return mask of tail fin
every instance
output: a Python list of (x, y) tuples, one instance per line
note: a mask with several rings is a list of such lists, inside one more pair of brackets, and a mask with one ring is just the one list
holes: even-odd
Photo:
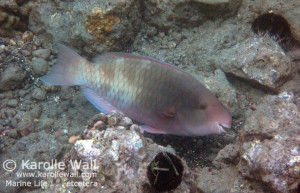
[(39, 78), (45, 83), (51, 85), (79, 85), (78, 78), (78, 74), (80, 73), (79, 68), (79, 66), (85, 59), (80, 56), (75, 52), (66, 46), (63, 45), (59, 43), (56, 43), (58, 50), (58, 56), (57, 63), (53, 66), (48, 74), (45, 75)]

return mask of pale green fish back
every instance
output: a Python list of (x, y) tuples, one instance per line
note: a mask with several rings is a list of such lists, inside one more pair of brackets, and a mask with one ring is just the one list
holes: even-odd
[(162, 65), (151, 60), (135, 58), (126, 58), (120, 57), (102, 64), (96, 63), (91, 63), (87, 62), (81, 69), (82, 73), (81, 78), (84, 79), (85, 85), (95, 91), (101, 97), (110, 103), (115, 107), (120, 110), (132, 111), (139, 110), (139, 111), (150, 110), (160, 111), (172, 105), (176, 102), (176, 98), (183, 88), (181, 83), (182, 72), (173, 69), (165, 65)]

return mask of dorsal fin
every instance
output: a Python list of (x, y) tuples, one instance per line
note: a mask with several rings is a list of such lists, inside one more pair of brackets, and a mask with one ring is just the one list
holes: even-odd
[(106, 53), (99, 55), (94, 58), (93, 58), (92, 62), (99, 63), (108, 63), (116, 59), (117, 58), (121, 57), (115, 54), (118, 52), (109, 52), (107, 53)]
[(97, 62), (106, 63), (110, 62), (117, 58), (130, 58), (135, 59), (148, 60), (155, 63), (166, 66), (181, 72), (183, 73), (187, 73), (178, 67), (168, 63), (158, 60), (153, 58), (140, 55), (130, 54), (118, 52), (110, 52), (108, 53), (102, 54), (98, 56), (93, 59), (93, 62)]

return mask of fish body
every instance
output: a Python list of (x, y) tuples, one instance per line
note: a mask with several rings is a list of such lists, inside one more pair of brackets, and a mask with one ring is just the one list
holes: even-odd
[(40, 79), (46, 83), (53, 85), (81, 85), (86, 87), (82, 89), (83, 93), (92, 104), (104, 113), (108, 113), (114, 110), (119, 110), (129, 117), (144, 124), (143, 129), (149, 132), (154, 133), (197, 136), (224, 132), (222, 126), (230, 127), (231, 123), (231, 116), (228, 110), (218, 101), (216, 97), (197, 80), (189, 74), (178, 68), (169, 64), (147, 57), (121, 53), (109, 53), (103, 54), (97, 57), (91, 62), (81, 57), (76, 53), (64, 45), (58, 44), (59, 55), (57, 64), (53, 66), (50, 72)]

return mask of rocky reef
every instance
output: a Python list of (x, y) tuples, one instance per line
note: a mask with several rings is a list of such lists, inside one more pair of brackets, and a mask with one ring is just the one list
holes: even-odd
[[(147, 176), (147, 172), (152, 173), (151, 168), (149, 171), (150, 163), (158, 153), (175, 154), (175, 150), (169, 146), (165, 147), (155, 144), (152, 140), (148, 139), (143, 136), (143, 130), (137, 125), (133, 124), (129, 118), (118, 112), (114, 112), (108, 115), (102, 113), (94, 116), (81, 135), (74, 140), (74, 145), (71, 151), (65, 155), (64, 162), (68, 163), (66, 169), (62, 171), (50, 169), (48, 172), (75, 173), (77, 174), (76, 178), (70, 178), (64, 177), (48, 180), (47, 186), (42, 187), (47, 192), (67, 192), (71, 191), (82, 192), (129, 192), (154, 191), (149, 182)], [(173, 192), (182, 192), (190, 188), (192, 180), (191, 172), (186, 163), (182, 160), (181, 168), (178, 167), (178, 171), (181, 171), (182, 179), (180, 177), (179, 187), (175, 186), (176, 190)], [(81, 163), (79, 167), (75, 169), (73, 164), (74, 160)], [(75, 182), (79, 185), (76, 187), (66, 185), (71, 182)], [(169, 174), (164, 178), (170, 178), (173, 174)], [(162, 173), (165, 171), (157, 171)]]
[[(1, 192), (9, 193), (20, 192), (137, 192), (152, 193), (162, 190), (169, 192), (245, 193), (296, 193), (300, 191), (300, 58), (300, 4), (298, 0), (293, 0), (288, 2), (261, 0), (257, 1), (245, 0), (205, 0), (143, 1), (129, 0), (99, 1), (73, 1), (61, 0), (49, 1), (11, 0), (0, 2), (0, 172)], [(147, 134), (143, 132), (138, 124), (118, 111), (107, 115), (98, 112), (82, 95), (80, 87), (48, 86), (39, 81), (39, 77), (45, 74), (56, 61), (57, 53), (54, 42), (60, 42), (67, 45), (89, 59), (104, 52), (115, 51), (145, 55), (171, 63), (190, 73), (214, 93), (233, 115), (233, 126), (225, 134), (200, 137), (185, 137)], [(21, 168), (23, 159), (29, 163), (54, 161), (51, 167), (33, 168)], [(3, 166), (6, 160), (15, 160), (16, 170), (8, 171)], [(10, 182), (28, 182), (41, 184), (13, 186)], [(48, 176), (20, 176), (20, 173), (50, 174)], [(171, 181), (164, 181), (161, 177), (167, 175)], [(74, 161), (81, 164), (74, 166)], [(60, 162), (64, 167), (59, 169)]]
[(3, 37), (13, 37), (18, 34), (19, 36), (21, 31), (25, 31), (28, 27), (28, 18), (31, 12), (32, 6), (33, 8), (33, 3), (32, 1), (24, 0), (17, 1), (11, 0), (7, 1), (1, 1), (0, 4), (0, 26), (1, 24), (0, 32), (0, 36)]
[[(217, 157), (214, 159), (212, 171), (208, 168), (201, 169), (198, 181), (198, 188), (206, 192), (219, 192), (218, 190), (223, 188), (222, 192), (297, 192), (299, 189), (299, 137), (300, 127), (299, 116), (300, 114), (299, 109), (294, 103), (294, 96), (286, 92), (284, 92), (276, 96), (267, 96), (262, 99), (256, 109), (246, 120), (244, 125), (240, 131), (237, 143), (228, 145), (218, 153)], [(216, 186), (208, 186), (212, 183), (216, 184)]]
[(267, 191), (280, 192), (296, 192), (299, 188), (300, 172), (299, 168), (300, 164), (299, 147), (300, 126), (299, 117), (300, 113), (298, 108), (294, 103), (294, 97), (292, 93), (283, 92), (276, 96), (266, 96), (260, 103), (255, 112), (248, 117), (240, 133), (240, 137), (243, 144), (241, 150), (241, 161), (239, 164), (239, 170), (242, 176), (261, 183), (270, 189)]
[[(55, 41), (68, 44), (72, 42), (72, 46), (82, 52), (88, 54), (92, 54), (106, 52), (112, 50), (121, 50), (129, 42), (133, 40), (134, 36), (140, 25), (140, 12), (138, 11), (140, 6), (135, 0), (117, 1), (101, 1), (93, 0), (88, 2), (84, 1), (46, 1), (36, 6), (31, 13), (29, 20), (30, 28), (35, 31), (39, 31), (38, 35), (42, 36), (46, 44)], [(66, 28), (65, 24), (73, 24)], [(48, 22), (50, 18), (52, 22)]]

